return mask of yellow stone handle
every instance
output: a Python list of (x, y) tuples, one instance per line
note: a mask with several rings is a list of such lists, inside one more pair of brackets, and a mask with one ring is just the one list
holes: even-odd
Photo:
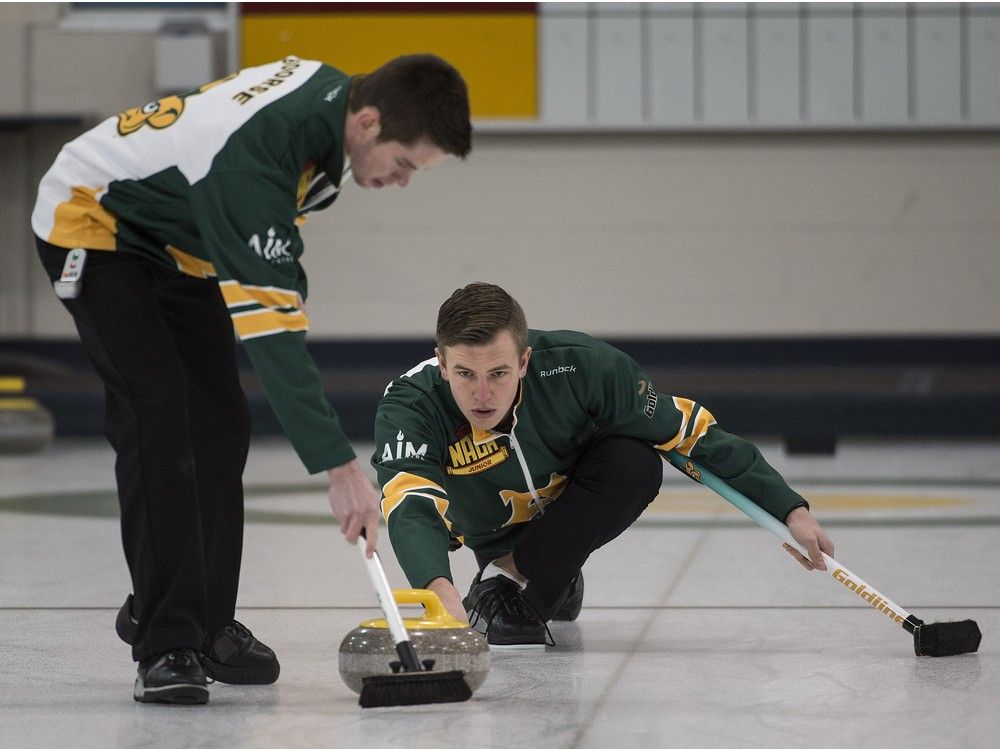
[[(418, 617), (404, 618), (404, 624), (407, 629), (435, 629), (468, 628), (468, 623), (458, 620), (449, 613), (435, 592), (425, 589), (396, 589), (391, 592), (397, 604), (421, 604), (424, 608), (424, 612)], [(389, 627), (384, 618), (363, 621), (359, 627), (383, 629)]]
[(425, 610), (424, 619), (432, 621), (445, 621), (454, 619), (446, 609), (437, 594), (427, 589), (414, 589), (393, 589), (393, 596), (398, 604), (421, 604)]

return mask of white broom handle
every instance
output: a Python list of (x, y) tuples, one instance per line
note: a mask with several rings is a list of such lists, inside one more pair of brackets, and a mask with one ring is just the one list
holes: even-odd
[(357, 545), (365, 562), (367, 571), (373, 586), (377, 593), (381, 608), (384, 614), (395, 643), (409, 641), (408, 635), (388, 582), (377, 552), (374, 552), (371, 558), (367, 557), (365, 553), (367, 542), (364, 536), (358, 536)]
[[(808, 551), (794, 539), (786, 525), (778, 520), (737, 490), (733, 488), (710, 471), (691, 459), (671, 450), (666, 454), (669, 460), (693, 479), (708, 487), (748, 516), (756, 523), (808, 558)], [(872, 606), (900, 624), (909, 617), (910, 613), (883, 595), (840, 563), (825, 553), (821, 552), (827, 567), (827, 572), (837, 581), (856, 594)]]

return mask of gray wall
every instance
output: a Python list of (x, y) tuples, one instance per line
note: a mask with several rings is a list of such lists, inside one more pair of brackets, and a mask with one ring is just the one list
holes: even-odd
[(1000, 137), (863, 136), (707, 137), (620, 136), (570, 137), (479, 137), (468, 164), (451, 163), (416, 179), (407, 190), (380, 194), (349, 189), (333, 209), (313, 217), (305, 229), (312, 291), (309, 312), (323, 335), (423, 334), (431, 329), (439, 302), (454, 288), (475, 279), (496, 280), (521, 299), (534, 326), (579, 327), (607, 336), (997, 333), (1000, 320)]
[(541, 3), (538, 29), (540, 53), (539, 99), (542, 121), (549, 124), (596, 125), (654, 125), (659, 127), (828, 128), (832, 127), (918, 129), (930, 126), (1000, 126), (1000, 3), (861, 2), (705, 3)]
[[(311, 294), (307, 305), (314, 337), (427, 336), (440, 301), (454, 288), (471, 280), (496, 280), (521, 299), (535, 327), (577, 327), (602, 335), (715, 335), (996, 334), (1000, 326), (1000, 217), (1000, 134), (995, 132), (878, 134), (517, 134), (484, 127), (466, 164), (452, 161), (416, 178), (407, 190), (365, 191), (350, 186), (332, 209), (314, 215), (304, 229)], [(37, 266), (27, 224), (37, 181), (59, 148), (79, 127), (37, 122), (15, 126), (11, 117), (77, 112), (91, 119), (143, 102), (153, 86), (150, 34), (70, 33), (57, 29), (55, 6), (0, 5), (0, 59), (16, 84), (0, 88), (0, 173), (7, 191), (0, 215), (9, 235), (0, 254), (0, 336), (69, 336), (73, 331)]]

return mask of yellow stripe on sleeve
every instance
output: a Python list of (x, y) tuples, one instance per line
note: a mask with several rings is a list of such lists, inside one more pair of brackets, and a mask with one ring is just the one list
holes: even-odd
[(308, 319), (304, 312), (298, 309), (286, 312), (266, 309), (231, 314), (238, 337), (243, 340), (286, 332), (299, 332), (308, 330)]
[(679, 397), (672, 398), (675, 407), (683, 414), (682, 423), (677, 433), (682, 436), (685, 433), (686, 427), (697, 405), (696, 402), (690, 399)]
[(309, 165), (300, 175), (296, 196), (296, 204), (300, 209), (305, 199), (306, 194), (315, 174), (315, 165)]
[(271, 286), (264, 286), (244, 285), (234, 280), (227, 280), (219, 283), (227, 307), (231, 308), (254, 304), (270, 308), (298, 308), (298, 295), (295, 291)]
[(444, 517), (450, 502), (445, 498), (429, 494), (420, 490), (430, 490), (446, 494), (445, 490), (438, 484), (425, 478), (406, 472), (399, 472), (388, 482), (382, 487), (382, 513), (387, 522), (391, 514), (407, 497), (416, 496), (430, 499), (449, 530), (452, 524)]
[(449, 501), (442, 498), (437, 498), (434, 500), (435, 506), (447, 529), (450, 532), (452, 528), (452, 524), (446, 517), (446, 512), (449, 505)]
[(213, 265), (209, 262), (185, 252), (171, 245), (167, 245), (165, 249), (171, 256), (177, 265), (177, 268), (183, 273), (200, 278), (209, 278), (217, 275)]
[(685, 431), (691, 417), (696, 404), (693, 400), (679, 397), (672, 397), (675, 408), (681, 413), (682, 417), (681, 423), (677, 432), (671, 439), (655, 446), (658, 450), (667, 451), (672, 449), (676, 446), (684, 439)]
[(714, 416), (705, 408), (699, 407), (691, 434), (677, 446), (677, 450), (681, 455), (689, 456), (691, 451), (699, 439), (706, 433), (710, 426), (716, 423)]

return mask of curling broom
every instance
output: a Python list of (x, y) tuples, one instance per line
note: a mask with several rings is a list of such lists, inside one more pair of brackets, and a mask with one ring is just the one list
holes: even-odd
[[(914, 651), (917, 656), (948, 656), (978, 651), (982, 633), (974, 620), (952, 622), (926, 623), (890, 600), (830, 556), (822, 553), (828, 570), (834, 579), (857, 595), (878, 611), (901, 626), (914, 637)], [(771, 532), (785, 543), (808, 557), (808, 552), (795, 540), (786, 526), (714, 474), (691, 459), (672, 450), (667, 452), (667, 457), (674, 466), (696, 481), (705, 485), (747, 515), (761, 527)]]
[(454, 702), (469, 700), (472, 694), (462, 671), (433, 672), (433, 660), (419, 661), (391, 591), (377, 551), (369, 559), (365, 554), (366, 542), (363, 530), (357, 542), (370, 579), (375, 589), (393, 639), (399, 660), (390, 663), (393, 674), (363, 676), (359, 704), (362, 708)]

